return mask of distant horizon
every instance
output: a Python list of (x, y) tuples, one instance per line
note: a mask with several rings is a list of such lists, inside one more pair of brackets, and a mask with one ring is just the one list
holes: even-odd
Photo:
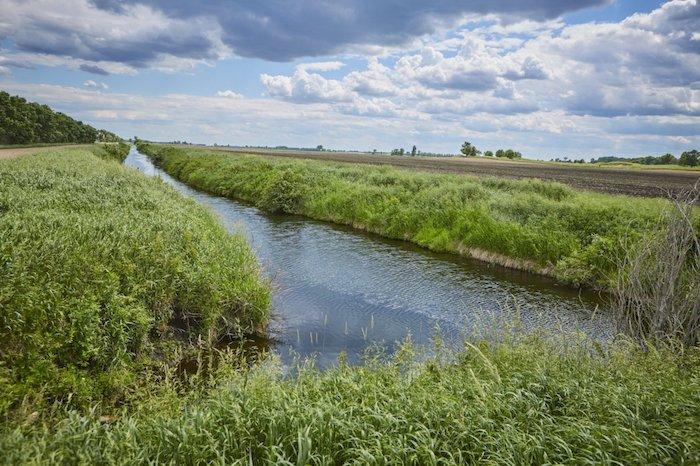
[(405, 1), (400, 8), (383, 0), (342, 0), (325, 5), (312, 0), (256, 2), (214, 0), (205, 4), (157, 0), (0, 0), (0, 90), (46, 105), (93, 126), (125, 136), (161, 141), (186, 140), (208, 145), (315, 147), (364, 152), (416, 147), (426, 153), (457, 154), (463, 141), (469, 141), (482, 151), (513, 148), (531, 159), (661, 156), (700, 148), (700, 4), (697, 0), (649, 1), (618, 0), (449, 1), (429, 5)]

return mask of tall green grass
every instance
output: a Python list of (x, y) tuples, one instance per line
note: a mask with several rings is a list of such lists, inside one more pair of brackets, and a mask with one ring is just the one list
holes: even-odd
[(620, 345), (593, 356), (581, 346), (563, 350), (535, 337), (521, 342), (467, 347), (448, 360), (433, 357), (417, 364), (406, 346), (388, 363), (375, 359), (360, 367), (340, 366), (322, 373), (305, 367), (295, 378), (283, 378), (278, 366), (269, 363), (238, 371), (221, 371), (208, 382), (190, 382), (190, 389), (183, 392), (176, 378), (140, 394), (132, 409), (109, 414), (95, 410), (87, 413), (69, 412), (47, 422), (28, 418), (24, 424), (0, 432), (0, 456), (6, 463), (63, 464), (384, 464), (696, 464), (700, 461), (700, 354), (695, 350), (679, 356), (661, 351), (646, 352)]
[(249, 201), (268, 211), (302, 214), (313, 218), (345, 224), (393, 238), (405, 239), (437, 251), (456, 252), (518, 268), (527, 269), (551, 275), (568, 282), (606, 287), (615, 273), (616, 258), (621, 252), (621, 244), (654, 229), (666, 202), (658, 199), (639, 199), (578, 191), (561, 184), (536, 180), (511, 180), (401, 171), (393, 168), (215, 153), (201, 149), (187, 149), (144, 144), (139, 148), (148, 154), (171, 175), (197, 188), (216, 194)]
[[(171, 338), (213, 340), (229, 332), (254, 332), (263, 329), (268, 318), (269, 293), (267, 284), (261, 280), (256, 260), (243, 238), (228, 235), (208, 211), (164, 184), (106, 159), (123, 159), (124, 146), (115, 145), (84, 149), (67, 149), (0, 161), (0, 413), (8, 413), (23, 404), (30, 405), (56, 400), (81, 406), (107, 397), (117, 398), (125, 386), (138, 381), (139, 370), (155, 359), (166, 359), (172, 355), (163, 341)], [(175, 325), (184, 331), (172, 332)]]
[(126, 158), (130, 149), (129, 144), (122, 142), (110, 143), (96, 144), (92, 146), (93, 153), (98, 156), (105, 159), (123, 162)]

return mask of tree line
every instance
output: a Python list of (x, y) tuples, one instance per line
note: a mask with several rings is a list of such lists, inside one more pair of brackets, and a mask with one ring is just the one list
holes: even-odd
[(633, 158), (627, 158), (611, 156), (607, 157), (601, 157), (597, 159), (592, 159), (590, 163), (610, 163), (623, 162), (636, 163), (646, 165), (671, 165), (675, 164), (685, 166), (696, 166), (700, 165), (700, 152), (697, 150), (684, 151), (677, 159), (673, 154), (668, 153), (661, 156), (648, 156)]
[(53, 111), (49, 106), (31, 102), (19, 96), (12, 96), (6, 92), (0, 90), (0, 144), (72, 143), (115, 142), (121, 141), (120, 137), (113, 133), (103, 130), (98, 130), (91, 126), (76, 120), (60, 112)]
[[(483, 152), (482, 156), (491, 157), (514, 159), (518, 159), (522, 158), (522, 154), (519, 152), (512, 149), (499, 149), (494, 152), (489, 150)], [(474, 157), (482, 155), (482, 152), (475, 147), (474, 145), (467, 141), (465, 141), (460, 148), (460, 152), (462, 156), (469, 157)]]

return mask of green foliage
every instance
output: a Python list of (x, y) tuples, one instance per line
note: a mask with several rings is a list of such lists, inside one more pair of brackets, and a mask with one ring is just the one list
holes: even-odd
[[(189, 330), (190, 337), (211, 341), (228, 332), (253, 332), (262, 328), (267, 320), (269, 302), (268, 287), (261, 281), (255, 259), (242, 237), (228, 235), (211, 214), (157, 179), (151, 179), (111, 161), (103, 161), (84, 149), (70, 149), (0, 161), (0, 412), (14, 407), (23, 398), (70, 400), (79, 405), (113, 395), (137, 375), (137, 368), (154, 355), (154, 346), (171, 334), (174, 323)], [(113, 149), (117, 153), (121, 146), (114, 145), (95, 149), (107, 159)]]
[(630, 158), (610, 156), (591, 159), (591, 163), (632, 163), (646, 165), (673, 165), (677, 164), (683, 166), (695, 166), (700, 165), (700, 153), (696, 150), (691, 150), (682, 153), (679, 159), (669, 153), (657, 157), (653, 156), (649, 156)]
[(113, 160), (119, 162), (123, 162), (127, 157), (130, 147), (129, 145), (123, 142), (118, 142), (116, 143), (107, 143), (93, 146), (93, 153), (98, 156), (108, 160)]
[(498, 149), (494, 155), (498, 158), (519, 159), (523, 157), (521, 153), (511, 149), (502, 150), (504, 149)]
[(306, 190), (303, 180), (300, 174), (291, 170), (285, 170), (273, 173), (267, 181), (259, 199), (256, 203), (256, 206), (273, 213), (281, 212), (292, 213), (299, 213)]
[(0, 144), (64, 143), (92, 143), (98, 140), (102, 142), (115, 142), (122, 141), (119, 137), (104, 130), (99, 131), (92, 127), (58, 112), (54, 112), (48, 106), (29, 102), (18, 96), (11, 96), (6, 92), (0, 91)]
[(238, 372), (221, 370), (205, 389), (184, 392), (175, 380), (138, 395), (133, 409), (112, 414), (98, 411), (59, 413), (51, 419), (8, 428), (0, 434), (0, 457), (12, 464), (333, 464), (698, 464), (700, 457), (700, 356), (696, 349), (680, 356), (663, 351), (644, 352), (619, 344), (595, 357), (583, 346), (567, 350), (534, 338), (518, 343), (468, 345), (451, 358), (443, 351), (418, 363), (407, 345), (392, 360), (370, 359), (364, 366), (349, 367), (344, 364), (322, 373), (303, 367), (295, 378), (284, 378), (278, 366), (269, 363)]
[(466, 141), (461, 145), (460, 152), (463, 156), (467, 157), (471, 157), (478, 156), (481, 152), (477, 150), (475, 146), (474, 146), (470, 143)]
[(692, 167), (700, 165), (700, 152), (696, 150), (687, 151), (682, 153), (679, 159), (679, 165), (686, 166), (690, 166)]
[(317, 219), (345, 224), (393, 238), (405, 239), (434, 250), (447, 252), (484, 251), (498, 255), (495, 259), (506, 265), (554, 273), (559, 279), (605, 287), (615, 271), (615, 264), (605, 257), (619, 246), (620, 240), (653, 229), (666, 202), (658, 199), (640, 199), (576, 191), (562, 184), (535, 180), (513, 180), (411, 172), (389, 168), (215, 153), (200, 149), (182, 149), (166, 146), (142, 145), (141, 150), (149, 154), (171, 175), (199, 189), (220, 195), (247, 200), (269, 210), (301, 214)]

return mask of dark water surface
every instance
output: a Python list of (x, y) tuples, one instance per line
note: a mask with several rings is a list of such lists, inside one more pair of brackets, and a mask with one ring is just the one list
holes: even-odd
[(158, 176), (181, 192), (214, 211), (229, 231), (243, 234), (249, 240), (260, 262), (273, 284), (273, 314), (270, 330), (275, 349), (287, 363), (295, 356), (314, 356), (319, 367), (333, 363), (341, 352), (346, 352), (350, 361), (357, 362), (368, 347), (377, 344), (390, 348), (410, 333), (414, 343), (429, 344), (437, 328), (446, 341), (457, 341), (465, 334), (494, 331), (505, 322), (517, 322), (526, 331), (543, 328), (556, 331), (580, 331), (590, 336), (605, 339), (611, 336), (612, 323), (599, 298), (591, 292), (579, 292), (537, 275), (511, 270), (448, 254), (436, 254), (405, 242), (389, 240), (344, 227), (293, 216), (267, 214), (249, 205), (197, 191), (174, 179), (153, 165), (149, 158), (132, 148), (124, 164), (152, 176)]

